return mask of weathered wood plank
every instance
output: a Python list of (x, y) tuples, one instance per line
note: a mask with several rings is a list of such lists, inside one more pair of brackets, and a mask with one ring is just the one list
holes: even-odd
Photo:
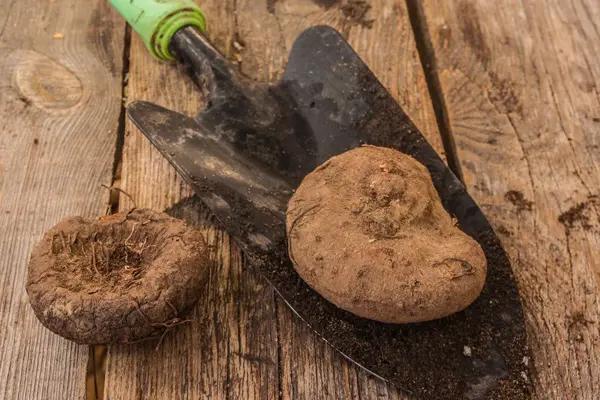
[[(183, 397), (264, 399), (281, 398), (398, 398), (396, 393), (343, 359), (293, 316), (283, 303), (275, 298), (272, 290), (255, 277), (245, 276), (238, 253), (225, 236), (207, 228), (207, 235), (216, 246), (220, 261), (220, 266), (194, 316), (196, 321), (163, 343), (157, 354), (150, 347), (111, 347), (108, 357), (106, 399)], [(239, 1), (205, 1), (201, 4), (208, 16), (209, 35), (217, 47), (238, 63), (243, 73), (258, 80), (275, 80), (282, 74), (293, 39), (306, 27), (324, 23), (334, 26), (348, 36), (352, 44), (437, 147), (441, 146), (405, 7), (404, 2), (374, 1), (365, 19), (374, 19), (370, 29), (350, 19), (344, 2), (325, 7), (311, 1)], [(121, 186), (134, 197), (137, 206), (164, 208), (190, 193), (171, 168), (132, 125), (128, 123), (124, 149)], [(183, 112), (192, 113), (200, 107), (200, 99), (190, 82), (172, 66), (159, 65), (148, 57), (138, 40), (133, 38), (128, 94), (131, 99), (146, 99)], [(121, 209), (132, 204), (122, 198)], [(188, 365), (184, 374), (181, 365)]]
[[(240, 252), (230, 241), (227, 235), (216, 231), (206, 222), (205, 233), (208, 241), (214, 248), (213, 257), (216, 263), (205, 293), (191, 317), (194, 322), (178, 328), (176, 333), (167, 336), (156, 352), (156, 343), (132, 346), (110, 346), (106, 365), (105, 399), (188, 398), (223, 399), (232, 398), (257, 399), (277, 398), (277, 343), (273, 296), (273, 291), (255, 277), (245, 272)], [(167, 162), (128, 120), (123, 155), (120, 187), (132, 196), (137, 206), (163, 209), (192, 194), (189, 187), (183, 183)], [(132, 99), (145, 99), (188, 114), (196, 113), (203, 106), (198, 91), (182, 72), (172, 65), (160, 64), (151, 58), (135, 34), (131, 46), (128, 96)], [(209, 33), (217, 47), (229, 54), (234, 33), (234, 15), (232, 2), (205, 1), (202, 6), (209, 21), (216, 21)], [(122, 195), (119, 208), (126, 209), (133, 205)]]
[(105, 1), (96, 0), (87, 2), (85, 7), (78, 7), (79, 3), (71, 0), (57, 0), (52, 2), (24, 1), (5, 2), (0, 9), (0, 151), (0, 316), (0, 399), (64, 399), (85, 398), (85, 379), (88, 347), (75, 345), (49, 332), (38, 322), (29, 306), (25, 290), (27, 264), (32, 247), (45, 231), (62, 218), (69, 215), (94, 216), (105, 212), (108, 194), (100, 185), (110, 183), (121, 99), (122, 58), (124, 25), (109, 12)]
[(438, 72), (467, 185), (490, 218), (511, 256), (525, 306), (530, 344), (535, 357), (535, 397), (541, 399), (597, 399), (600, 392), (600, 201), (598, 197), (600, 193), (600, 66), (597, 61), (600, 53), (600, 3), (591, 0), (559, 1), (480, 1), (451, 2), (425, 1), (424, 10), (438, 65)]

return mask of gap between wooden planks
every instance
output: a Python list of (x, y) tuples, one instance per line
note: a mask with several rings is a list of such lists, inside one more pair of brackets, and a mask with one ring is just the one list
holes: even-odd
[(414, 8), (419, 8), (429, 32), (441, 92), (468, 189), (483, 208), (510, 254), (526, 313), (529, 341), (535, 360), (534, 390), (536, 399), (570, 399), (593, 400), (600, 396), (600, 165), (600, 3), (591, 0), (557, 1), (469, 1), (443, 2), (428, 0), (421, 2), (410, 0)]
[[(106, 364), (105, 399), (156, 398), (264, 399), (363, 398), (405, 398), (395, 391), (351, 365), (331, 349), (298, 320), (260, 279), (245, 272), (240, 252), (223, 233), (216, 231), (207, 224), (205, 231), (208, 240), (215, 248), (214, 256), (219, 266), (212, 274), (209, 285), (193, 316), (195, 322), (168, 336), (156, 353), (153, 346), (110, 346)], [(217, 47), (237, 63), (245, 74), (260, 80), (276, 80), (282, 72), (293, 40), (306, 27), (324, 23), (335, 27), (347, 36), (352, 45), (407, 111), (438, 150), (442, 149), (404, 1), (371, 1), (372, 7), (362, 19), (352, 18), (343, 4), (333, 4), (328, 7), (309, 0), (293, 1), (214, 1), (201, 2), (209, 23), (209, 35)], [(127, 120), (119, 185), (133, 197), (138, 207), (165, 208), (192, 193), (172, 168), (135, 128)], [(145, 99), (184, 113), (193, 114), (201, 108), (201, 98), (192, 83), (172, 65), (159, 64), (152, 59), (134, 34), (131, 48), (128, 93), (129, 99)], [(120, 209), (126, 209), (132, 205), (121, 196)]]

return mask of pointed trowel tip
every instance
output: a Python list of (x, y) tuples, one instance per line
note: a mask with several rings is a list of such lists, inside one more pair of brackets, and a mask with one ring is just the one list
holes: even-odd
[(127, 105), (126, 110), (126, 114), (131, 121), (139, 128), (147, 111), (151, 108), (152, 103), (147, 102), (143, 101), (134, 101)]
[(128, 105), (126, 111), (127, 115), (137, 128), (156, 145), (155, 138), (164, 136), (173, 131), (173, 129), (196, 128), (194, 120), (182, 114), (170, 110), (161, 106), (145, 101), (134, 101)]
[(135, 100), (128, 104), (126, 108), (126, 113), (130, 118), (134, 119), (142, 113), (147, 112), (155, 112), (168, 111), (167, 109), (150, 102), (145, 101)]

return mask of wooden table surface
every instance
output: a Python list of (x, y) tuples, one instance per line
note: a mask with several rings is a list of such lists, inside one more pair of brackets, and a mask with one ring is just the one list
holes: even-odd
[[(130, 194), (138, 207), (165, 208), (192, 193), (168, 164), (123, 115), (128, 100), (145, 99), (185, 113), (195, 113), (203, 103), (192, 83), (174, 66), (156, 63), (105, 0), (0, 0), (0, 399), (81, 399), (87, 396), (108, 399), (399, 399), (408, 398), (349, 364), (299, 322), (261, 279), (245, 271), (241, 254), (226, 235), (205, 223), (204, 233), (216, 249), (214, 256), (219, 265), (193, 315), (193, 322), (168, 336), (156, 352), (153, 344), (90, 348), (71, 343), (45, 330), (32, 314), (24, 288), (29, 251), (45, 230), (67, 215), (93, 216), (133, 206), (131, 200), (115, 191), (112, 196), (100, 185), (115, 185)], [(375, 0), (365, 2), (352, 0), (207, 0), (201, 2), (209, 20), (209, 38), (247, 75), (260, 80), (276, 80), (281, 74), (293, 39), (308, 26), (326, 23), (340, 30), (437, 149), (461, 172), (467, 187), (489, 217), (511, 257), (525, 309), (529, 344), (535, 358), (534, 399), (600, 399), (600, 38), (600, 3), (596, 0), (499, 1)]]

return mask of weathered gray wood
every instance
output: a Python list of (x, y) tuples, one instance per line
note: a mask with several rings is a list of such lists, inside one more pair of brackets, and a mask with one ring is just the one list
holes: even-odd
[(24, 0), (5, 2), (0, 7), (0, 313), (0, 399), (72, 399), (85, 397), (85, 379), (88, 347), (75, 345), (49, 332), (37, 320), (28, 304), (25, 288), (29, 252), (44, 231), (64, 217), (70, 215), (92, 216), (104, 213), (108, 193), (99, 185), (110, 183), (118, 119), (121, 107), (122, 46), (124, 24), (108, 12), (106, 1), (94, 0), (81, 7), (79, 2), (71, 0), (44, 2)]
[(440, 80), (468, 188), (487, 213), (511, 256), (525, 307), (530, 345), (535, 357), (535, 397), (539, 399), (597, 399), (600, 393), (600, 145), (600, 64), (600, 3), (591, 0), (559, 1), (475, 1), (443, 2), (427, 0), (424, 4), (425, 16), (435, 52)]
[[(107, 362), (106, 399), (196, 397), (217, 399), (226, 398), (263, 399), (274, 398), (397, 398), (395, 391), (351, 365), (318, 338), (286, 308), (260, 280), (242, 272), (239, 253), (226, 237), (207, 228), (207, 234), (217, 249), (220, 269), (212, 278), (205, 298), (200, 303), (194, 315), (194, 322), (166, 340), (156, 354), (151, 346), (111, 347)], [(404, 2), (373, 1), (366, 19), (374, 19), (370, 29), (355, 21), (350, 21), (339, 3), (326, 9), (311, 1), (244, 1), (202, 1), (209, 23), (209, 35), (217, 47), (237, 63), (246, 75), (262, 80), (275, 80), (281, 75), (291, 43), (302, 30), (312, 25), (327, 23), (342, 31), (437, 147), (441, 148), (424, 78), (412, 35)], [(137, 205), (161, 209), (190, 194), (189, 188), (178, 178), (175, 172), (129, 122), (125, 142), (120, 186), (133, 196)], [(130, 99), (146, 99), (183, 112), (193, 113), (201, 106), (198, 93), (188, 80), (172, 66), (158, 64), (148, 56), (135, 36), (132, 43), (128, 93)], [(121, 209), (132, 205), (121, 195)], [(381, 39), (392, 36), (394, 40)]]

